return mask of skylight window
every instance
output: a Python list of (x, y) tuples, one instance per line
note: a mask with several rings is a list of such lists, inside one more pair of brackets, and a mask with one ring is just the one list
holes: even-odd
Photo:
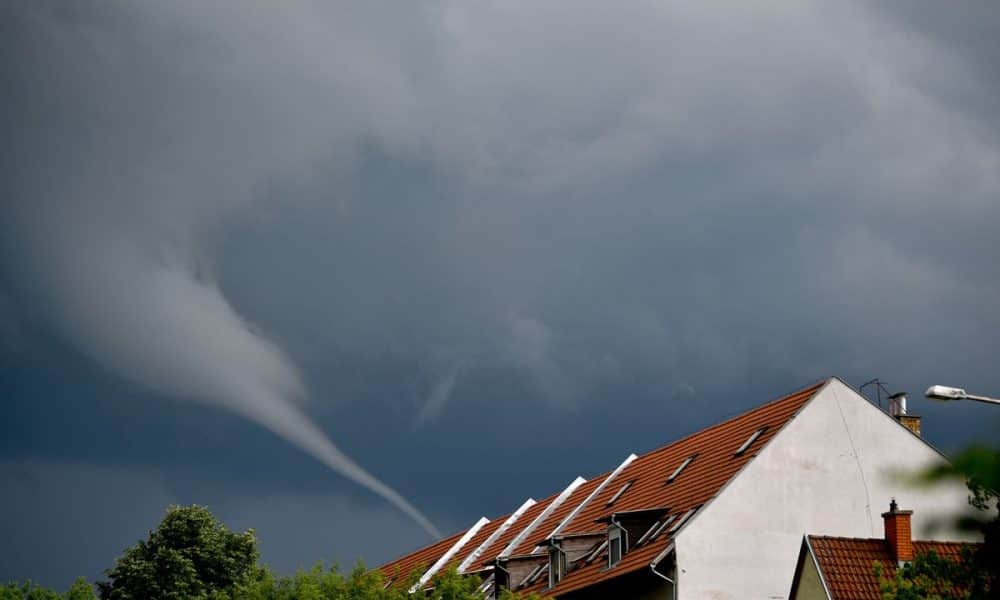
[(652, 534), (649, 538), (648, 541), (652, 542), (659, 537), (659, 536), (672, 522), (676, 520), (677, 515), (671, 515), (670, 517), (666, 518)]
[(690, 509), (679, 518), (673, 525), (670, 529), (668, 533), (673, 533), (680, 529), (689, 518), (697, 511), (698, 507)]
[(610, 506), (616, 502), (627, 490), (631, 487), (635, 480), (629, 480), (618, 490), (606, 504), (606, 506)]
[(662, 521), (658, 520), (653, 523), (641, 537), (636, 541), (636, 546), (642, 545), (652, 534), (656, 530), (660, 527)]
[(739, 456), (745, 453), (753, 444), (767, 429), (766, 425), (765, 427), (760, 428), (753, 433), (736, 451), (734, 455)]
[(670, 483), (677, 479), (677, 478), (681, 473), (697, 456), (697, 454), (693, 454), (685, 459), (675, 470), (667, 479), (667, 483)]

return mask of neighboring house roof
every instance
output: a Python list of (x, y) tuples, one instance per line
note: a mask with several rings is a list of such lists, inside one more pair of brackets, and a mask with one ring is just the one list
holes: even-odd
[[(637, 546), (634, 539), (628, 552), (617, 565), (607, 568), (607, 549), (588, 560), (578, 560), (555, 588), (548, 589), (545, 577), (518, 591), (537, 591), (556, 596), (648, 567), (671, 546), (673, 536), (689, 519), (697, 517), (697, 510), (717, 496), (721, 491), (829, 380), (825, 380), (688, 436), (637, 458), (629, 457), (619, 469), (597, 476), (573, 489), (540, 523), (534, 523), (560, 495), (555, 495), (532, 506), (489, 548), (483, 548), (477, 564), (465, 571), (473, 571), (493, 561), (508, 544), (533, 523), (536, 527), (511, 551), (513, 555), (529, 553), (558, 527), (560, 536), (604, 529), (596, 522), (613, 514), (656, 508), (666, 508), (666, 518), (673, 521), (653, 540)], [(382, 566), (380, 570), (389, 575), (422, 564), (426, 567), (438, 560), (465, 532), (459, 532), (452, 537)], [(476, 548), (468, 542), (455, 557), (466, 556)], [(688, 458), (694, 457), (672, 481), (667, 480)], [(475, 539), (487, 539), (489, 534), (481, 530)], [(623, 484), (633, 482), (624, 493), (619, 494)], [(538, 552), (541, 558), (547, 554), (542, 547)], [(737, 453), (752, 437), (752, 443)], [(493, 522), (503, 522), (507, 517), (499, 517)]]
[[(875, 563), (882, 564), (884, 575), (891, 578), (897, 567), (889, 545), (882, 539), (848, 538), (806, 535), (796, 572), (796, 583), (806, 551), (811, 553), (829, 596), (830, 600), (881, 600), (879, 581), (874, 570)], [(959, 560), (963, 548), (976, 545), (970, 543), (935, 541), (912, 541), (914, 553), (919, 555), (932, 550), (944, 559)]]

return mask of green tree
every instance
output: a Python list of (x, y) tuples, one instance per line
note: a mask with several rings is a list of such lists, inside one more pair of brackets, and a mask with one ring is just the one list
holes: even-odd
[(22, 584), (18, 583), (9, 583), (0, 587), (0, 600), (96, 600), (93, 588), (82, 576), (76, 580), (65, 595), (56, 592), (36, 585), (30, 582)]
[[(478, 577), (461, 575), (454, 569), (445, 570), (429, 582), (427, 592), (420, 596), (409, 595), (408, 590), (419, 578), (421, 571), (417, 570), (401, 582), (391, 582), (380, 571), (367, 569), (360, 561), (350, 572), (343, 575), (336, 566), (326, 570), (318, 565), (308, 570), (301, 570), (289, 577), (276, 577), (265, 567), (261, 567), (249, 581), (237, 588), (229, 598), (233, 600), (412, 600), (416, 597), (432, 600), (482, 600), (483, 595), (476, 591), (482, 582)], [(539, 600), (539, 595), (524, 596), (505, 591), (500, 597), (504, 600)]]
[(932, 551), (918, 555), (910, 562), (895, 571), (892, 577), (885, 576), (881, 564), (876, 564), (875, 570), (880, 580), (881, 596), (883, 600), (971, 600), (978, 597), (973, 595), (984, 574), (974, 566), (973, 552), (967, 548), (959, 560), (952, 560), (939, 556), (936, 552)]
[(947, 560), (931, 552), (917, 557), (911, 563), (896, 571), (892, 577), (885, 577), (880, 565), (876, 565), (876, 572), (880, 577), (883, 600), (940, 599), (1000, 600), (1000, 474), (1000, 454), (984, 446), (972, 446), (962, 452), (949, 464), (942, 465), (921, 474), (920, 479), (929, 484), (956, 479), (964, 481), (970, 490), (968, 502), (975, 512), (964, 511), (953, 518), (959, 528), (981, 534), (984, 542), (974, 550), (966, 550), (958, 561)]
[(93, 587), (85, 578), (79, 577), (72, 585), (65, 595), (65, 600), (97, 600)]
[(17, 583), (8, 583), (0, 588), (0, 600), (61, 600), (62, 596), (56, 592), (38, 586), (29, 581), (23, 584)]
[(171, 506), (156, 530), (150, 532), (149, 537), (126, 549), (113, 568), (104, 572), (109, 580), (97, 583), (102, 600), (206, 600), (224, 597), (246, 581), (252, 575), (258, 557), (257, 542), (252, 530), (242, 533), (232, 533), (203, 506), (194, 505), (187, 507)]

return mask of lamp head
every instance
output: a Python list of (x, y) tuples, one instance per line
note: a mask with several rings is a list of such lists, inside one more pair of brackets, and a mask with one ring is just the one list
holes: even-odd
[(925, 393), (925, 397), (932, 400), (943, 401), (950, 401), (966, 399), (967, 395), (964, 389), (938, 385), (935, 385), (928, 388)]

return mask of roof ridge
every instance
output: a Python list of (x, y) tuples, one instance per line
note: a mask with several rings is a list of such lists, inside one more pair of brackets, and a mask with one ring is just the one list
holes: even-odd
[(840, 536), (820, 535), (806, 534), (809, 539), (828, 540), (862, 541), (885, 542), (885, 538), (871, 538), (847, 536)]
[[(833, 541), (886, 543), (885, 538), (871, 538), (847, 536), (815, 535), (813, 534), (806, 534), (810, 540), (829, 540)], [(927, 539), (914, 539), (911, 543), (916, 544), (949, 545), (957, 546), (967, 546), (979, 544), (983, 542)]]
[(754, 407), (732, 415), (724, 420), (703, 427), (697, 430), (644, 453), (638, 456), (642, 458), (681, 443), (689, 439), (715, 429), (720, 428), (746, 416), (771, 406), (788, 400), (806, 392), (811, 392), (810, 396), (814, 396), (824, 385), (834, 378), (828, 377), (780, 396)]

